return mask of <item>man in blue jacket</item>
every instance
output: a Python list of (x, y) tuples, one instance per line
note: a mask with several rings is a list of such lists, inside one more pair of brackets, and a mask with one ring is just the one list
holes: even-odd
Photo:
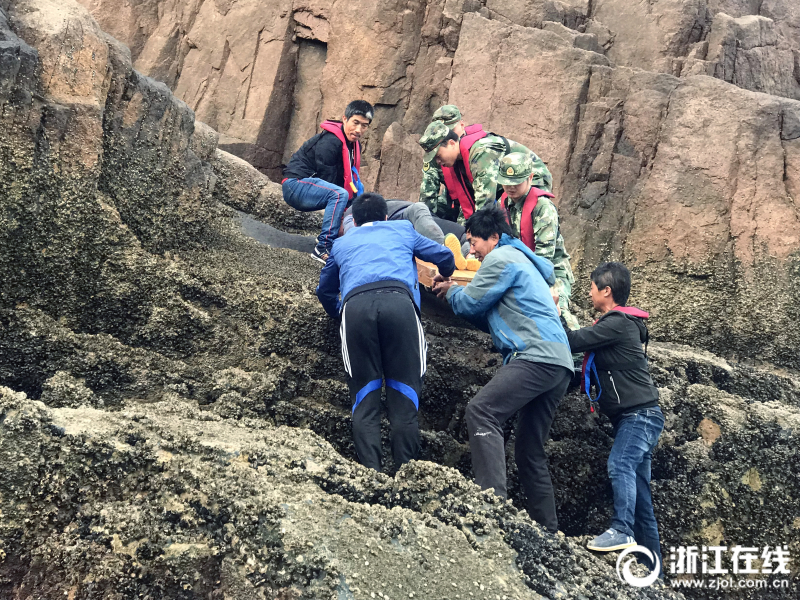
[(494, 488), (496, 494), (507, 498), (503, 423), (519, 411), (515, 456), (521, 482), (526, 495), (528, 514), (553, 534), (558, 528), (553, 488), (544, 447), (559, 402), (565, 393), (573, 373), (573, 362), (568, 343), (549, 289), (555, 282), (553, 264), (536, 255), (513, 235), (501, 208), (490, 207), (477, 211), (465, 224), (472, 252), (482, 263), (473, 280), (464, 288), (442, 278), (434, 288), (438, 295), (446, 297), (456, 315), (463, 316), (491, 334), (494, 345), (503, 355), (503, 364), (491, 381), (468, 403), (465, 416), (470, 442), (473, 471), (477, 483), (484, 489)]
[(357, 226), (345, 236), (336, 239), (328, 259), (322, 270), (316, 293), (326, 312), (333, 318), (341, 318), (340, 329), (343, 359), (351, 395), (354, 441), (360, 462), (368, 467), (381, 471), (381, 389), (385, 378), (388, 415), (392, 430), (391, 441), (393, 458), (398, 466), (416, 458), (419, 451), (418, 407), (426, 365), (427, 346), (419, 316), (420, 298), (415, 256), (437, 265), (442, 276), (448, 279), (455, 269), (453, 253), (445, 247), (417, 234), (409, 221), (388, 221), (386, 200), (378, 194), (368, 193), (355, 198), (351, 212)]

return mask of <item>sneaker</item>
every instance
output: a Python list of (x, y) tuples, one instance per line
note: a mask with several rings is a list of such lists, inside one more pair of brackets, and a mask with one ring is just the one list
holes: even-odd
[(326, 251), (322, 251), (316, 246), (311, 253), (310, 252), (311, 257), (323, 264), (327, 262), (329, 255)]
[(612, 528), (610, 528), (602, 534), (596, 537), (586, 545), (588, 549), (601, 552), (618, 551), (636, 545), (634, 538), (624, 534)]

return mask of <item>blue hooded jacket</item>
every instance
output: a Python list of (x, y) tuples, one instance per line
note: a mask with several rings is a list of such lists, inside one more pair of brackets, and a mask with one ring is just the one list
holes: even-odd
[(447, 298), (455, 314), (466, 318), (490, 333), (495, 346), (503, 355), (505, 365), (510, 359), (520, 358), (535, 362), (558, 365), (573, 370), (573, 363), (568, 342), (549, 289), (555, 282), (553, 265), (547, 260), (536, 255), (518, 239), (502, 234), (497, 246), (485, 257), (474, 279), (466, 287), (454, 286), (448, 291)]
[(322, 270), (316, 293), (323, 307), (330, 316), (337, 317), (342, 309), (341, 300), (358, 287), (379, 282), (401, 282), (408, 290), (419, 310), (420, 296), (415, 256), (437, 265), (441, 274), (445, 276), (451, 275), (455, 269), (455, 260), (452, 252), (444, 246), (422, 236), (415, 231), (410, 221), (401, 220), (373, 222), (354, 228), (335, 240), (328, 259)]

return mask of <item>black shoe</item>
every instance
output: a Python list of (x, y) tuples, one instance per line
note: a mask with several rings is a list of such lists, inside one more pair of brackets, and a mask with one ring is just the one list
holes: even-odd
[(310, 252), (311, 257), (323, 264), (327, 262), (329, 255), (326, 251), (322, 251), (316, 246), (311, 253)]

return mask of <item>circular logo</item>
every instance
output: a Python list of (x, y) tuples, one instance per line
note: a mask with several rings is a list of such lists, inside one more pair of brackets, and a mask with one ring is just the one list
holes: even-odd
[[(652, 585), (656, 580), (660, 571), (660, 560), (648, 548), (638, 545), (627, 548), (622, 551), (617, 559), (616, 568), (617, 574), (619, 579), (624, 581), (634, 587), (642, 588)], [(621, 563), (626, 556), (635, 553), (639, 553), (647, 556), (654, 565), (653, 571), (645, 577), (639, 577), (631, 572), (631, 566), (634, 561), (634, 557), (630, 557), (621, 568)]]
[(430, 163), (428, 162), (424, 162), (423, 165), (423, 171), (426, 172), (428, 171), (430, 167)]
[(506, 172), (508, 176), (512, 176), (514, 174), (514, 170), (513, 167), (508, 167), (507, 171)]

